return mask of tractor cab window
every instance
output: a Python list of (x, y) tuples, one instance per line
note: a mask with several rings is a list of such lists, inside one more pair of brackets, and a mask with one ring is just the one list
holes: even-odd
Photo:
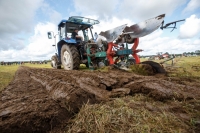
[(71, 33), (67, 33), (67, 37), (66, 35), (67, 38), (71, 38)]
[(66, 38), (65, 31), (65, 26), (64, 26), (60, 28), (60, 35), (61, 39)]
[(88, 28), (88, 40), (94, 40), (94, 39), (93, 36), (94, 38), (93, 34), (92, 29)]
[(89, 33), (88, 29), (84, 29), (86, 30), (83, 30), (83, 33), (84, 41), (88, 41), (89, 40), (88, 31)]

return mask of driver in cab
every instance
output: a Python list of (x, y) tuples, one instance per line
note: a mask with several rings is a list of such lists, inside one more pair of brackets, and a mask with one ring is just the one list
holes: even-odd
[(76, 40), (78, 42), (79, 42), (83, 41), (83, 37), (78, 35), (78, 29), (75, 29), (72, 33), (72, 38)]

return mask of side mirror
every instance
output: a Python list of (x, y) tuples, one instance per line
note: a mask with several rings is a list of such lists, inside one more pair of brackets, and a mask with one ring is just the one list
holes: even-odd
[(51, 32), (47, 32), (48, 38), (48, 39), (52, 39), (52, 35)]

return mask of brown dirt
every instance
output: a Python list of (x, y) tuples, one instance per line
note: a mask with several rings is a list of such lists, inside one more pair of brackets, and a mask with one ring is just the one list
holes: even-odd
[[(52, 69), (42, 69), (36, 68), (20, 67), (16, 73), (15, 78), (2, 92), (0, 95), (0, 132), (50, 132), (62, 130), (67, 124), (68, 120), (78, 113), (83, 104), (88, 103), (92, 104), (97, 103), (104, 102), (116, 97), (121, 97), (127, 95), (133, 95), (137, 93), (141, 93), (147, 95), (152, 98), (159, 101), (176, 100), (182, 101), (187, 100), (200, 100), (200, 93), (199, 89), (200, 85), (199, 81), (187, 79), (169, 78), (163, 75), (149, 76), (143, 76), (117, 70), (110, 70), (109, 72), (85, 71), (68, 71)], [(185, 112), (181, 112), (178, 108), (172, 108), (173, 111), (179, 110), (184, 116)]]

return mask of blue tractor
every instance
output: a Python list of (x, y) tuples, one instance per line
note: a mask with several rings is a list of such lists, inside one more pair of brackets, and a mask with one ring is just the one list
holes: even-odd
[[(109, 30), (100, 32), (97, 38), (94, 38), (92, 31), (93, 25), (100, 24), (98, 20), (83, 17), (75, 16), (71, 17), (67, 20), (63, 20), (59, 23), (58, 28), (58, 32), (59, 40), (57, 44), (57, 52), (52, 58), (51, 64), (53, 68), (60, 69), (62, 64), (65, 70), (75, 70), (79, 68), (80, 64), (85, 64), (88, 68), (93, 69), (100, 67), (103, 67), (109, 65), (125, 70), (129, 70), (130, 66), (134, 64), (145, 64), (151, 66), (153, 70), (157, 73), (164, 73), (165, 71), (160, 64), (151, 61), (141, 62), (138, 53), (144, 50), (137, 49), (139, 42), (139, 38), (150, 34), (159, 28), (163, 29), (168, 28), (176, 28), (174, 27), (168, 27), (168, 26), (176, 23), (185, 20), (180, 20), (165, 24), (164, 26), (164, 21), (165, 14), (160, 15), (130, 26), (127, 26), (127, 24), (122, 25)], [(74, 38), (74, 31), (77, 30), (82, 33), (82, 37), (81, 41)], [(52, 36), (55, 38), (54, 34), (52, 35), (53, 32), (48, 32), (48, 38), (52, 40)]]
[[(58, 35), (59, 40), (57, 44), (57, 48), (57, 52), (51, 59), (51, 65), (53, 68), (60, 69), (62, 64), (65, 70), (75, 70), (79, 68), (80, 64), (86, 64), (87, 67), (88, 65), (88, 60), (86, 52), (86, 48), (85, 43), (92, 42), (95, 40), (92, 31), (93, 25), (98, 24), (99, 24), (99, 21), (97, 20), (92, 19), (83, 17), (75, 16), (72, 17), (68, 17), (70, 18), (67, 20), (62, 20), (58, 25), (58, 34), (55, 35), (54, 36), (53, 32), (48, 32), (48, 38), (51, 39), (52, 39), (52, 37), (56, 38), (56, 35)], [(72, 37), (72, 31), (73, 33), (75, 29), (82, 33), (83, 38), (82, 42), (81, 40), (76, 40), (76, 39)], [(89, 36), (91, 37), (89, 41)], [(56, 47), (55, 45), (52, 46), (54, 46)]]

